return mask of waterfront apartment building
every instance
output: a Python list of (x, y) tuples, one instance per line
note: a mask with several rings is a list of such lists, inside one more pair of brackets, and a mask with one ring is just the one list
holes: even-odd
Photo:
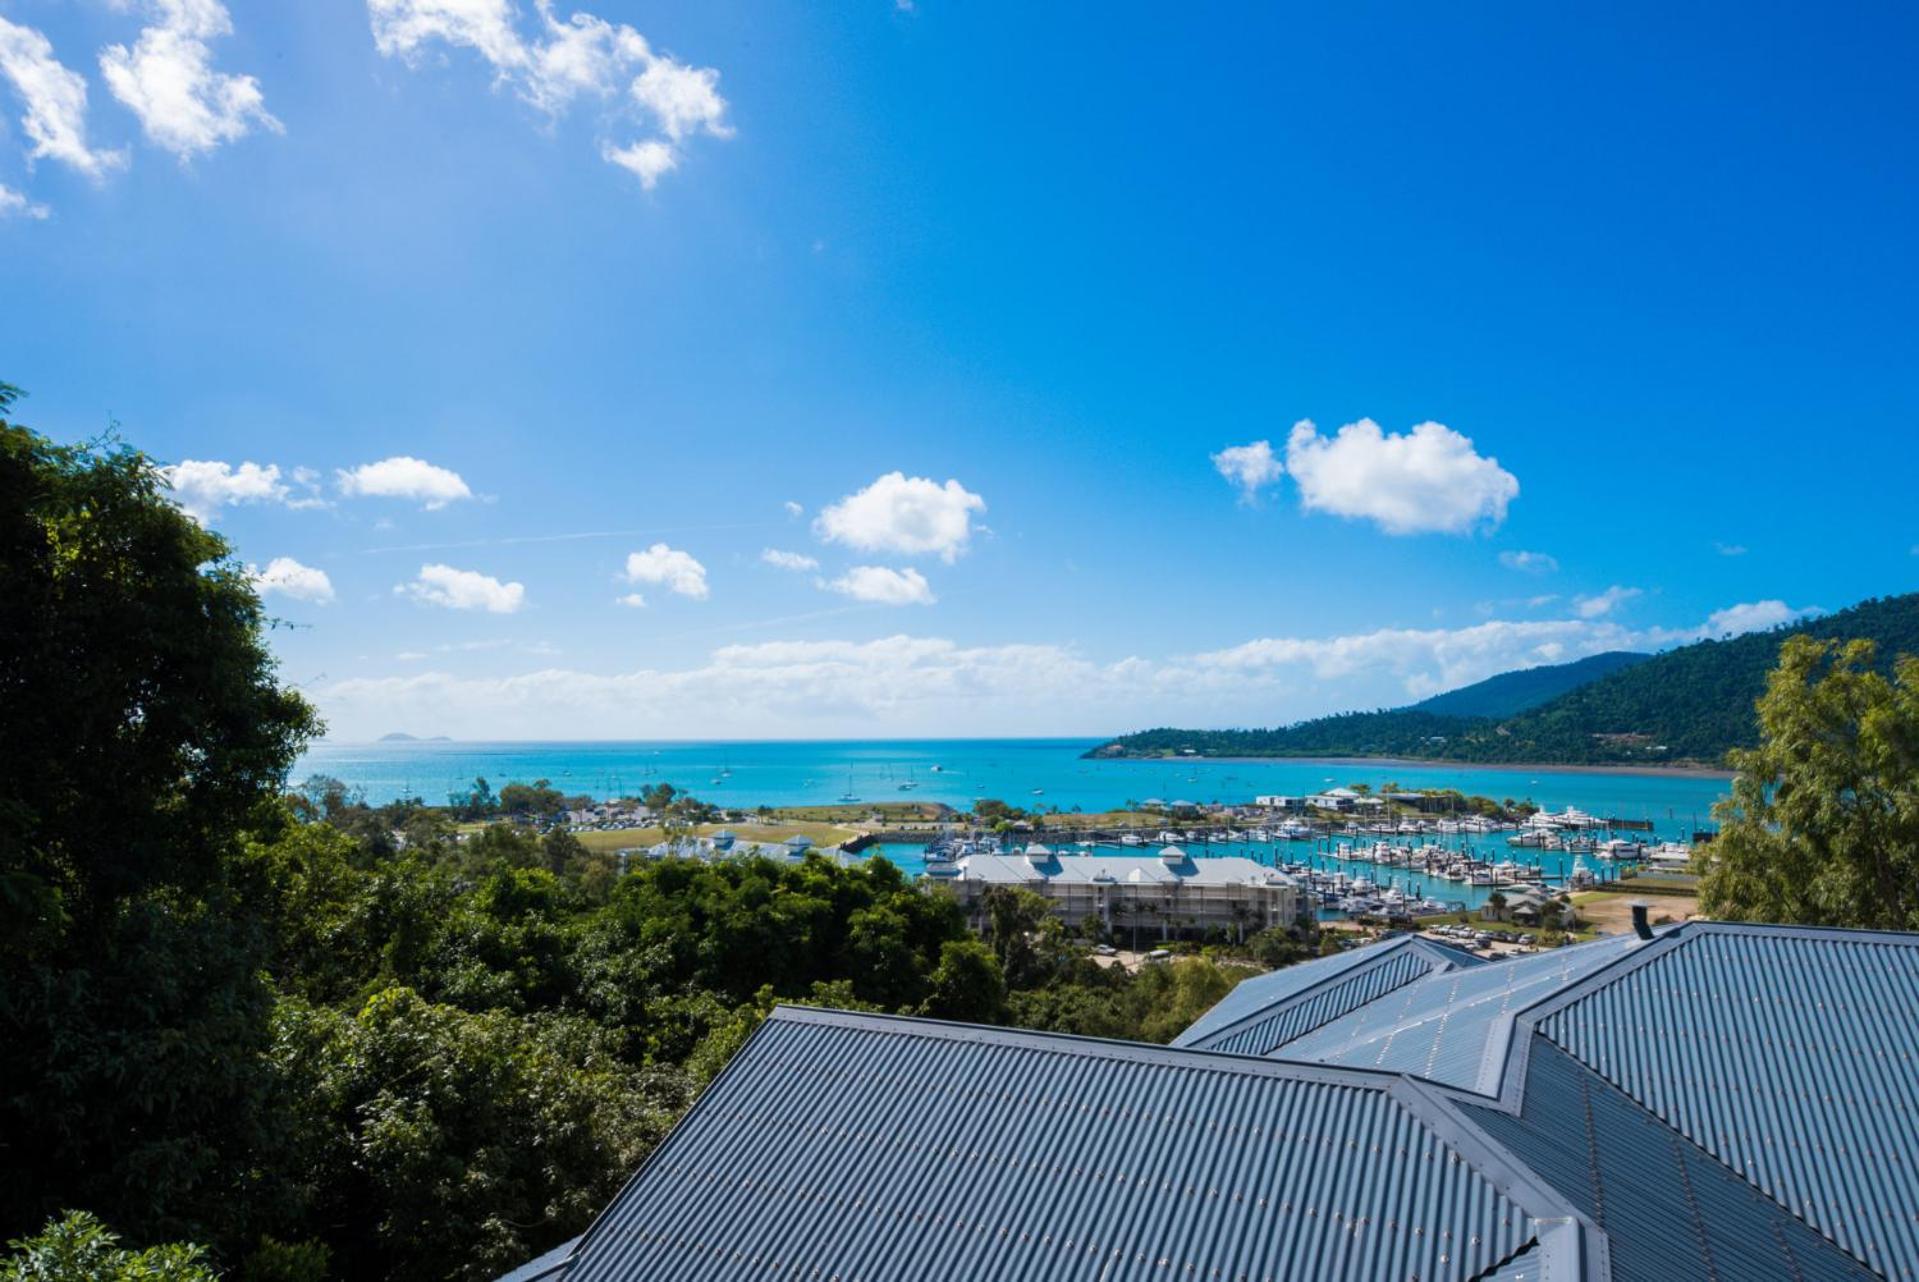
[(1242, 938), (1272, 926), (1292, 924), (1303, 909), (1298, 884), (1284, 873), (1243, 857), (1211, 857), (1195, 860), (1177, 845), (1138, 855), (1070, 853), (1035, 844), (1016, 854), (973, 854), (951, 864), (930, 866), (926, 879), (957, 897), (978, 929), (985, 924), (985, 894), (994, 887), (1023, 887), (1045, 896), (1070, 926), (1096, 917), (1114, 936), (1162, 940), (1220, 929)]

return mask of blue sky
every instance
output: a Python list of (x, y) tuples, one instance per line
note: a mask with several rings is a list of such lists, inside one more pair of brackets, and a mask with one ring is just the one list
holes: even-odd
[(1914, 13), (1900, 6), (1617, 6), (1579, 15), (1527, 6), (1244, 6), (1181, 16), (1161, 5), (596, 3), (583, 10), (490, 0), (348, 0), (296, 5), (180, 0), (0, 0), (0, 376), (30, 391), (17, 416), (64, 440), (120, 430), (177, 471), (178, 490), (267, 578), (284, 668), (348, 740), (396, 729), (473, 738), (1105, 733), (1153, 723), (1245, 724), (1397, 702), (1518, 665), (1677, 642), (1916, 586), (1915, 341)]

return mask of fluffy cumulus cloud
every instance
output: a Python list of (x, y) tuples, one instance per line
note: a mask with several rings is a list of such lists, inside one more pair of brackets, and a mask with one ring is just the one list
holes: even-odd
[[(709, 593), (705, 567), (687, 552), (672, 548), (664, 543), (656, 543), (646, 550), (633, 552), (627, 558), (623, 575), (629, 583), (662, 586), (679, 595), (695, 599), (706, 599)], [(644, 604), (638, 600), (629, 604)]]
[(814, 526), (819, 537), (863, 551), (906, 555), (937, 555), (950, 564), (967, 549), (973, 530), (973, 514), (985, 510), (985, 500), (950, 478), (942, 485), (926, 478), (908, 477), (898, 470), (882, 476), (866, 487), (823, 509)]
[(210, 522), (222, 506), (285, 501), (290, 493), (278, 466), (243, 462), (237, 467), (224, 461), (185, 460), (180, 463), (161, 468), (161, 475), (175, 502), (202, 523)]
[(340, 492), (351, 497), (383, 497), (418, 502), (428, 510), (437, 510), (452, 502), (472, 498), (472, 492), (461, 476), (455, 472), (409, 456), (396, 456), (336, 473)]
[(1575, 612), (1582, 618), (1592, 619), (1610, 615), (1621, 605), (1644, 594), (1640, 588), (1614, 585), (1599, 593), (1575, 597), (1573, 604)]
[(762, 551), (760, 559), (765, 564), (793, 572), (810, 572), (818, 569), (819, 563), (816, 558), (800, 553), (771, 548), (767, 548)]
[(249, 568), (249, 575), (256, 591), (262, 596), (279, 595), (295, 600), (324, 604), (332, 602), (336, 596), (329, 577), (323, 570), (305, 565), (290, 557), (274, 558), (263, 570)]
[(268, 111), (256, 78), (215, 71), (209, 41), (232, 33), (231, 15), (218, 0), (147, 0), (143, 7), (151, 20), (131, 48), (116, 44), (101, 51), (100, 72), (112, 94), (137, 116), (149, 140), (185, 159), (244, 137), (257, 128), (280, 133), (282, 124)]
[(1521, 551), (1502, 551), (1498, 557), (1500, 564), (1508, 568), (1531, 574), (1545, 574), (1557, 572), (1560, 567), (1557, 559), (1546, 553), (1519, 550)]
[(862, 602), (895, 606), (916, 604), (929, 605), (936, 601), (927, 580), (920, 572), (912, 568), (900, 569), (877, 566), (856, 566), (837, 578), (821, 583), (824, 588)]
[[(602, 139), (601, 154), (607, 162), (633, 173), (647, 189), (681, 164), (686, 143), (695, 135), (732, 136), (716, 69), (695, 67), (658, 51), (634, 28), (578, 12), (560, 19), (550, 0), (536, 0), (530, 27), (511, 0), (367, 0), (375, 46), (381, 54), (418, 66), (426, 52), (438, 46), (469, 49), (492, 69), (497, 83), (511, 87), (523, 100), (555, 119), (582, 97), (607, 106), (609, 120), (624, 121), (623, 136)], [(652, 129), (651, 137), (631, 137), (636, 123)]]
[(414, 581), (396, 586), (395, 592), (422, 604), (462, 610), (476, 610), (504, 614), (516, 613), (525, 603), (525, 590), (521, 583), (509, 582), (478, 572), (435, 563), (423, 565)]
[(125, 152), (94, 149), (87, 141), (87, 83), (81, 75), (56, 60), (52, 45), (41, 32), (0, 18), (0, 76), (10, 84), (24, 111), (19, 121), (28, 145), (28, 160), (54, 159), (94, 178), (126, 162)]
[(44, 220), (49, 216), (50, 210), (46, 205), (32, 201), (23, 194), (0, 183), (0, 218), (21, 217), (37, 220)]
[(1285, 464), (1297, 484), (1304, 509), (1372, 521), (1389, 534), (1401, 535), (1429, 532), (1463, 533), (1500, 524), (1519, 489), (1518, 480), (1493, 458), (1478, 454), (1469, 438), (1437, 422), (1421, 423), (1405, 434), (1386, 433), (1369, 418), (1343, 426), (1332, 437), (1322, 436), (1311, 421), (1296, 423), (1288, 439)]
[(1286, 472), (1268, 440), (1259, 440), (1245, 445), (1228, 447), (1210, 456), (1215, 469), (1239, 490), (1242, 502), (1251, 503), (1255, 501), (1260, 490), (1279, 481)]

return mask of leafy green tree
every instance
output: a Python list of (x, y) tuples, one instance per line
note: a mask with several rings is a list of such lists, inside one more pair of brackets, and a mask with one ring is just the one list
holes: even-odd
[(240, 1190), (259, 1140), (256, 1109), (271, 997), (259, 973), (268, 949), (256, 898), (265, 890), (237, 859), (244, 830), (283, 822), (276, 799), (287, 770), (317, 722), (305, 702), (277, 685), (260, 602), (227, 545), (168, 501), (155, 465), (129, 448), (60, 446), (0, 418), (0, 1010), (0, 1231), (22, 1232), (64, 1206), (90, 1206), (137, 1237), (194, 1236), (213, 1218), (232, 1224), (244, 1213)]
[(486, 1279), (581, 1230), (664, 1132), (687, 1098), (687, 1079), (675, 1070), (635, 1070), (620, 1061), (607, 1034), (579, 1019), (558, 1016), (520, 1017), (496, 1010), (478, 1014), (428, 1002), (407, 988), (377, 993), (354, 1015), (289, 1000), (279, 1010), (273, 1054), (288, 1101), (303, 1119), (301, 1163), (284, 1175), (300, 1180), (310, 1222), (348, 1227), (335, 1246), (336, 1267), (343, 1276), (400, 1279)]
[(1760, 743), (1732, 755), (1738, 773), (1730, 796), (1714, 809), (1721, 831), (1700, 853), (1703, 911), (1721, 918), (1905, 930), (1919, 929), (1919, 658), (1900, 657), (1890, 678), (1878, 667), (1872, 642), (1834, 643), (1798, 637), (1788, 639), (1758, 705)]
[(94, 1216), (85, 1212), (69, 1212), (47, 1224), (38, 1234), (9, 1242), (11, 1254), (0, 1262), (0, 1282), (217, 1282), (218, 1276), (210, 1265), (206, 1248), (192, 1244), (168, 1244), (136, 1251), (120, 1247), (118, 1237)]
[(941, 949), (940, 960), (931, 977), (930, 991), (922, 1012), (936, 1018), (979, 1023), (995, 1022), (999, 1017), (1006, 997), (1006, 989), (999, 962), (991, 950), (975, 939), (948, 941)]

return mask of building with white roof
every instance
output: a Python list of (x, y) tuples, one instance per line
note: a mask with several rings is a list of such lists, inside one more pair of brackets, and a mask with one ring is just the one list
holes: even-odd
[(1113, 933), (1142, 932), (1160, 939), (1219, 928), (1243, 936), (1297, 920), (1302, 902), (1297, 883), (1285, 874), (1244, 857), (1191, 858), (1181, 847), (1169, 845), (1156, 854), (1085, 854), (1053, 850), (1036, 843), (1015, 854), (974, 854), (949, 865), (934, 865), (924, 876), (954, 895), (979, 924), (983, 922), (985, 893), (996, 887), (1023, 887), (1045, 896), (1070, 926), (1094, 917)]

